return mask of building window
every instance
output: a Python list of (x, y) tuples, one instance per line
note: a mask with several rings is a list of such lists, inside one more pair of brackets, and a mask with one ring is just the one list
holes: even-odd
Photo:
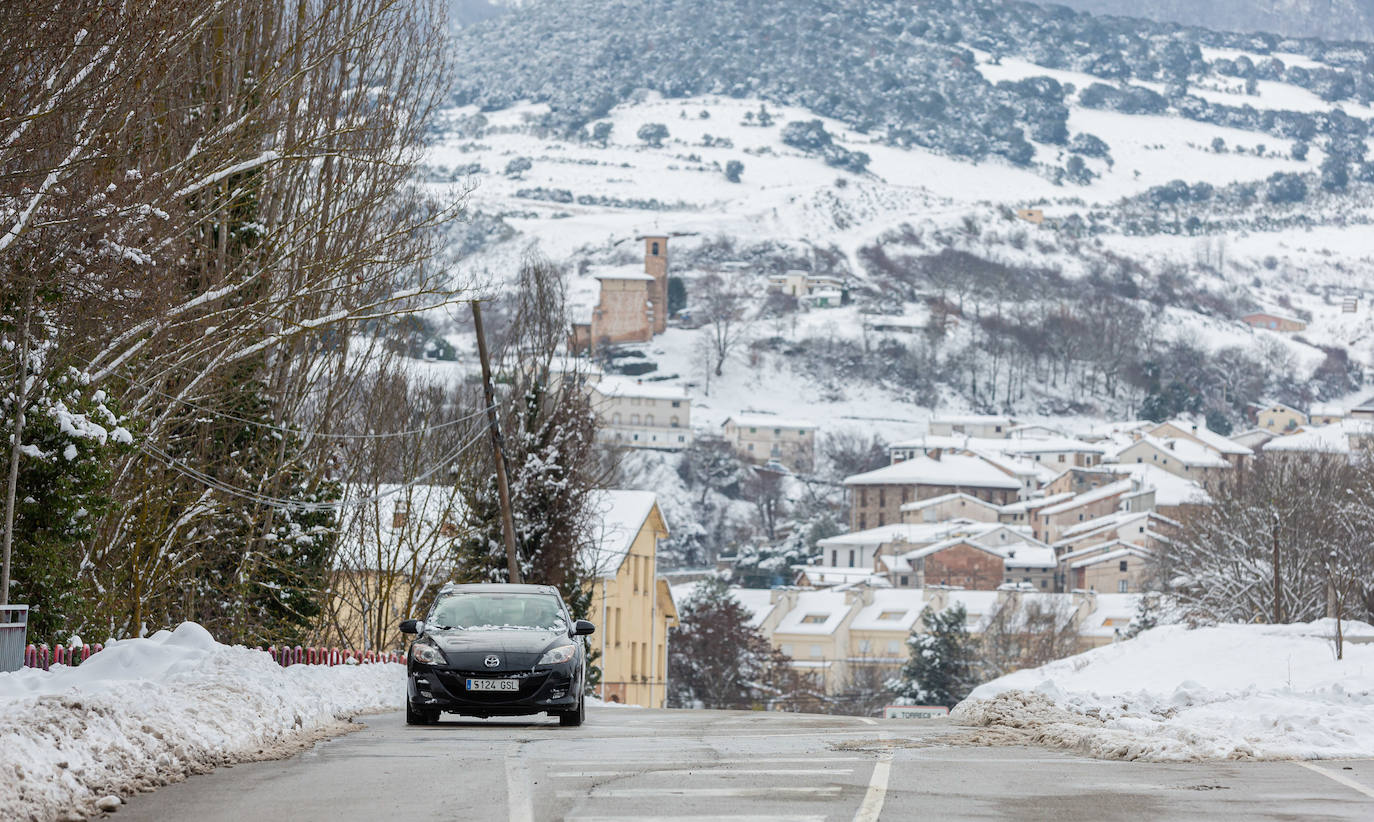
[(1119, 563), (1119, 572), (1127, 572), (1128, 568), (1128, 562), (1125, 560), (1121, 560)]
[(670, 426), (674, 428), (680, 427), (680, 420), (678, 416), (675, 415), (670, 418)]
[(884, 611), (879, 614), (878, 621), (900, 621), (906, 612), (904, 611)]
[(850, 549), (849, 552), (848, 562), (848, 566), (852, 568), (856, 566), (856, 552), (854, 549)]
[(651, 243), (651, 255), (655, 256), (659, 256), (659, 242), (655, 241)]
[(814, 644), (810, 646), (810, 654), (812, 658), (818, 659), (823, 658), (823, 653), (822, 646)]
[(1127, 580), (1118, 580), (1118, 593), (1128, 593), (1128, 584)]
[(621, 413), (617, 412), (612, 415), (612, 425), (620, 425), (622, 420)]
[(647, 414), (645, 417), (645, 425), (651, 426), (654, 425), (654, 416), (651, 414)]
[(640, 416), (637, 414), (631, 414), (630, 421), (631, 425), (638, 425), (640, 422)]
[(889, 640), (887, 645), (888, 653), (892, 655), (900, 654), (901, 649), (901, 644), (899, 640)]
[(838, 549), (832, 549), (832, 566), (838, 566)]
[(824, 624), (827, 619), (827, 615), (823, 613), (814, 613), (810, 614), (806, 614), (801, 620), (801, 624)]
[(672, 401), (672, 408), (676, 408), (680, 407), (681, 402), (677, 400), (673, 400), (675, 401)]
[(871, 646), (870, 640), (866, 639), (861, 639), (858, 644), (858, 649), (861, 654), (867, 654), (870, 652)]
[(791, 657), (792, 655), (792, 645), (785, 643), (780, 645), (780, 651), (784, 656)]
[(900, 577), (900, 586), (909, 586), (909, 576), (904, 575)]

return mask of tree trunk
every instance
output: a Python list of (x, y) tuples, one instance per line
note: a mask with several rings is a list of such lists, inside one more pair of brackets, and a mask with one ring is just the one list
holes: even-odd
[(11, 445), (4, 518), (3, 540), (0, 544), (0, 605), (8, 605), (11, 570), (11, 563), (17, 481), (22, 437), (25, 420), (25, 405), (27, 401), (29, 381), (27, 375), (29, 344), (29, 333), (35, 289), (35, 285), (31, 282), (26, 292), (24, 314), (20, 332), (18, 362), (16, 370), (18, 385), (15, 419)]

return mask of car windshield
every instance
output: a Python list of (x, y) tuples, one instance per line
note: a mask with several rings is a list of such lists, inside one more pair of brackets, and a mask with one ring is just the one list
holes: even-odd
[(439, 628), (476, 629), (548, 630), (568, 630), (556, 599), (546, 595), (493, 593), (463, 593), (449, 596), (437, 602), (429, 622)]

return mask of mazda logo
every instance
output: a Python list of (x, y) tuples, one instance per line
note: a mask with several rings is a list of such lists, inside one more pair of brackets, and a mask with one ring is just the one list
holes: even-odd
[(487, 668), (497, 668), (500, 664), (500, 658), (495, 655), (490, 655), (485, 658), (484, 663)]

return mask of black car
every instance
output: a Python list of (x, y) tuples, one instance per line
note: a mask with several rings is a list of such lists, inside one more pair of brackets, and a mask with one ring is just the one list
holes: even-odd
[(596, 630), (591, 622), (572, 619), (558, 591), (549, 585), (483, 584), (445, 585), (425, 620), (406, 620), (399, 625), (402, 632), (417, 635), (408, 652), (407, 725), (434, 724), (442, 711), (480, 717), (524, 715), (546, 712), (559, 718), (563, 726), (583, 724), (587, 655), (583, 638)]

